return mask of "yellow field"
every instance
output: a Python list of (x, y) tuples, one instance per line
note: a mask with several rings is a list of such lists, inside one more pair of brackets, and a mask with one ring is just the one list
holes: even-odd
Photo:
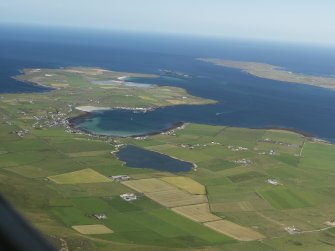
[(206, 191), (205, 186), (197, 182), (190, 178), (186, 177), (178, 176), (180, 177), (165, 177), (160, 179), (172, 185), (182, 189), (192, 194), (206, 194)]
[(108, 234), (113, 233), (113, 231), (107, 227), (99, 224), (100, 225), (80, 225), (72, 226), (72, 228), (79, 232), (79, 233), (87, 235), (104, 234)]
[(204, 204), (191, 205), (179, 207), (172, 208), (173, 211), (196, 222), (203, 222), (216, 221), (221, 220), (221, 218), (215, 215), (210, 212), (208, 203), (202, 203)]
[[(225, 220), (211, 213), (206, 195), (203, 194), (199, 195), (192, 194), (175, 186), (168, 183), (165, 178), (151, 178), (149, 179), (145, 179), (126, 181), (121, 183), (132, 189), (144, 194), (149, 198), (179, 214), (194, 221), (199, 222), (216, 231), (241, 241), (251, 241), (265, 238), (263, 235), (249, 228), (241, 226), (232, 222)], [(174, 184), (178, 184), (179, 186), (183, 186), (182, 181), (190, 182), (191, 185), (193, 180), (182, 177), (179, 180), (178, 177), (168, 177), (167, 180)], [(251, 205), (248, 203), (243, 203), (237, 206), (243, 210), (248, 210)]]
[(265, 238), (265, 236), (249, 228), (241, 226), (232, 222), (225, 220), (218, 220), (220, 221), (216, 221), (204, 223), (204, 225), (214, 230), (224, 234), (238, 240), (243, 241), (252, 241), (261, 239)]
[(173, 191), (169, 190), (170, 191), (163, 191), (151, 193), (147, 193), (146, 196), (155, 201), (167, 207), (177, 207), (187, 205), (206, 203), (208, 198), (204, 195), (193, 195), (178, 189), (177, 189)]
[(169, 207), (175, 207), (194, 204), (199, 204), (207, 202), (207, 197), (204, 195), (194, 195), (182, 190), (163, 181), (159, 179), (154, 178), (150, 179), (146, 179), (127, 181), (121, 183), (141, 193), (144, 193), (146, 196), (164, 206)]
[(168, 184), (169, 183), (164, 182), (159, 179), (153, 178), (149, 178), (151, 179), (144, 179), (134, 180), (122, 182), (122, 184), (123, 184), (137, 191), (142, 193), (146, 193), (162, 191), (170, 190), (174, 190), (177, 189), (173, 186)]
[(62, 88), (67, 87), (69, 86), (69, 84), (63, 83), (52, 83), (51, 86), (54, 87), (64, 87)]
[(67, 155), (70, 157), (92, 157), (106, 154), (110, 151), (90, 151), (86, 152), (80, 152), (68, 153)]
[(50, 176), (48, 178), (56, 183), (61, 184), (70, 184), (89, 183), (97, 183), (106, 182), (110, 182), (112, 181), (108, 178), (93, 170), (89, 168), (81, 170), (58, 175)]

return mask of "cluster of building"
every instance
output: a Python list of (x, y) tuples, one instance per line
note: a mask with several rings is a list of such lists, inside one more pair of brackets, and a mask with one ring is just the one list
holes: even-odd
[(146, 113), (146, 112), (155, 110), (155, 108), (151, 107), (146, 107), (148, 108), (144, 107), (115, 107), (112, 109), (121, 110), (129, 110), (135, 112), (133, 113), (141, 112)]
[(93, 215), (96, 219), (101, 220), (107, 219), (107, 218), (106, 214), (102, 213), (97, 213)]
[(180, 130), (185, 128), (185, 124), (183, 123), (181, 123), (180, 126), (176, 126), (176, 127), (170, 130), (162, 132), (162, 133), (159, 134), (164, 135), (176, 136), (176, 130)]
[[(194, 145), (188, 144), (179, 144), (178, 146), (182, 147), (183, 148), (193, 149), (196, 147)], [(200, 146), (198, 143), (196, 146)]]
[(213, 142), (211, 142), (207, 144), (198, 144), (200, 143), (195, 144), (191, 145), (193, 144), (179, 144), (177, 145), (183, 148), (193, 149), (199, 147), (206, 147), (211, 144), (212, 145), (221, 145), (221, 143), (212, 141)]
[(45, 115), (37, 116), (33, 116), (36, 122), (32, 125), (32, 127), (38, 129), (56, 127), (60, 127), (62, 126), (68, 129), (70, 129), (68, 118), (67, 114), (60, 112), (49, 112)]
[(138, 140), (144, 140), (148, 138), (147, 136), (142, 136), (144, 137), (136, 137), (133, 139)]
[(278, 180), (274, 179), (267, 179), (267, 181), (266, 182), (272, 185), (280, 185), (281, 184)]
[(227, 148), (232, 151), (234, 152), (241, 151), (245, 151), (249, 150), (249, 149), (245, 147), (237, 146), (238, 147), (229, 145), (228, 144)]
[(248, 165), (252, 163), (251, 160), (247, 159), (240, 159), (242, 160), (238, 160), (234, 161), (234, 163), (239, 164)]
[(297, 148), (301, 147), (300, 145), (296, 144), (288, 143), (286, 142), (276, 141), (269, 138), (267, 138), (258, 140), (260, 142), (264, 142), (274, 144), (281, 145), (293, 148)]
[(168, 131), (162, 132), (161, 134), (163, 135), (176, 136), (175, 131), (176, 130), (170, 130)]
[(118, 175), (114, 176), (110, 176), (108, 177), (114, 181), (126, 181), (130, 179), (130, 176), (126, 175)]
[(271, 155), (279, 155), (279, 153), (278, 153), (271, 149), (272, 150), (267, 151), (269, 152), (262, 151), (264, 152), (260, 152), (257, 154), (262, 155), (268, 155), (266, 154)]
[(11, 132), (17, 135), (17, 136), (22, 137), (27, 136), (25, 135), (29, 134), (30, 131), (26, 129), (21, 129), (23, 130), (15, 131)]
[(289, 226), (291, 227), (285, 227), (285, 230), (291, 235), (298, 234), (302, 231), (294, 226)]
[(164, 75), (176, 77), (178, 77), (191, 78), (192, 76), (192, 75), (181, 72), (169, 70), (163, 69), (158, 70)]

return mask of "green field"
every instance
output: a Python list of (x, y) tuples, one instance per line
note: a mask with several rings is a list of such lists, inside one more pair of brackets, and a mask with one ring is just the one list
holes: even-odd
[[(209, 229), (202, 227), (201, 225), (188, 220), (158, 205), (144, 197), (133, 203), (128, 203), (117, 197), (101, 198), (102, 199), (88, 197), (71, 199), (72, 206), (62, 207), (53, 207), (51, 212), (67, 226), (90, 224), (97, 224), (101, 222), (106, 226), (113, 230), (115, 233), (103, 236), (104, 240), (119, 241), (130, 243), (149, 244), (174, 247), (197, 246), (201, 246), (207, 243), (219, 244), (233, 242), (234, 241)], [(94, 219), (93, 214), (102, 212), (106, 214), (107, 219), (102, 221)]]
[(309, 204), (290, 190), (286, 189), (282, 189), (278, 190), (279, 189), (275, 190), (270, 190), (261, 192), (260, 195), (266, 200), (275, 208), (282, 209), (290, 208), (294, 208), (305, 207)]
[(111, 180), (97, 172), (89, 168), (84, 169), (68, 173), (61, 174), (59, 175), (49, 176), (48, 179), (58, 184), (70, 184), (91, 183), (96, 183), (111, 182)]

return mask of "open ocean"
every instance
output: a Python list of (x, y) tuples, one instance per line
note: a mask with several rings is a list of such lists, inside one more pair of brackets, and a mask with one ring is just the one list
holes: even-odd
[(193, 95), (214, 99), (220, 102), (214, 105), (168, 107), (145, 113), (138, 113), (117, 110), (94, 113), (86, 117), (79, 118), (76, 122), (78, 126), (96, 133), (118, 135), (122, 136), (144, 134), (163, 130), (180, 121), (208, 124), (258, 128), (278, 127), (297, 130), (335, 143), (335, 91), (304, 85), (287, 83), (254, 77), (238, 70), (220, 67), (195, 60), (199, 57), (217, 57), (227, 59), (262, 62), (277, 65), (299, 73), (328, 76), (335, 75), (335, 49), (310, 46), (235, 40), (219, 40), (195, 37), (186, 37), (151, 34), (113, 32), (81, 31), (54, 29), (20, 28), (12, 26), (1, 26), (0, 31), (0, 93), (34, 92), (49, 91), (44, 88), (20, 82), (11, 78), (25, 68), (83, 66), (102, 67), (110, 70), (159, 74), (159, 68), (192, 74), (193, 78), (174, 78), (163, 76), (158, 79), (142, 79), (137, 81), (162, 85), (171, 85), (184, 88)]

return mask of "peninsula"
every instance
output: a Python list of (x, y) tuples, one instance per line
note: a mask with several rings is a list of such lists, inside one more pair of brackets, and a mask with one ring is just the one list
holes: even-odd
[(330, 77), (316, 76), (297, 73), (292, 72), (284, 69), (280, 67), (269, 64), (254, 62), (237, 61), (220, 59), (214, 58), (199, 58), (199, 60), (221, 66), (230, 68), (239, 69), (252, 75), (257, 77), (279, 81), (294, 83), (311, 85), (319, 87), (334, 89), (335, 87), (335, 77)]
[[(132, 109), (151, 108), (174, 105), (191, 105), (215, 103), (215, 101), (192, 96), (187, 93), (184, 89), (168, 86), (161, 86), (153, 84), (149, 84), (135, 83), (128, 79), (135, 78), (158, 78), (159, 75), (136, 73), (115, 72), (99, 68), (83, 67), (70, 67), (72, 68), (48, 69), (24, 69), (21, 75), (14, 77), (18, 80), (52, 88), (52, 91), (44, 93), (25, 94), (21, 97), (29, 98), (33, 103), (47, 101), (50, 106), (53, 103), (52, 107), (56, 108), (69, 107), (77, 107), (75, 106), (90, 108), (89, 110), (104, 110), (110, 108), (117, 108), (119, 107)], [(17, 93), (15, 96), (20, 97)]]

